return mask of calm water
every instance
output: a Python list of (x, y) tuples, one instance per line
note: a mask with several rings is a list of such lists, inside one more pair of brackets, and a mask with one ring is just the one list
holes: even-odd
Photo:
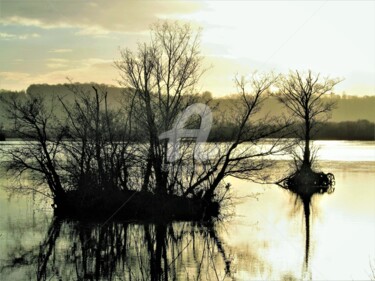
[[(334, 173), (336, 178), (336, 191), (331, 194), (315, 195), (312, 202), (311, 241), (308, 255), (309, 263), (305, 265), (305, 234), (303, 209), (293, 195), (277, 186), (263, 185), (232, 179), (233, 199), (227, 210), (231, 215), (219, 222), (209, 224), (178, 222), (171, 224), (151, 224), (135, 222), (111, 222), (98, 224), (86, 222), (59, 221), (53, 217), (48, 202), (36, 196), (9, 198), (4, 190), (0, 190), (0, 280), (204, 280), (374, 280), (375, 262), (375, 142), (356, 142), (328, 141), (316, 143), (321, 147), (319, 153), (321, 170)], [(0, 184), (5, 186), (11, 182), (4, 176)]]

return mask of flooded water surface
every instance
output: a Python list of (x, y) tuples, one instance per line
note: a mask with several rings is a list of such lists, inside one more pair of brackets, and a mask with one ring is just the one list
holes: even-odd
[[(319, 170), (334, 173), (336, 181), (335, 191), (330, 194), (317, 194), (311, 199), (311, 222), (309, 248), (306, 252), (306, 237), (303, 207), (299, 199), (288, 191), (274, 185), (263, 185), (230, 178), (232, 189), (232, 198), (225, 210), (228, 215), (216, 222), (176, 222), (172, 223), (154, 222), (122, 221), (81, 222), (64, 220), (54, 217), (48, 200), (37, 195), (24, 197), (10, 197), (3, 188), (0, 193), (0, 280), (303, 280), (375, 280), (375, 142), (319, 141)], [(1, 187), (11, 184), (4, 174), (1, 180)]]

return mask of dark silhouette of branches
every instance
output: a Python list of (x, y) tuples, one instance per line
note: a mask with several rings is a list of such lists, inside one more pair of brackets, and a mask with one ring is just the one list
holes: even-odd
[[(61, 151), (61, 144), (63, 139), (66, 135), (66, 127), (59, 124), (56, 121), (54, 114), (55, 104), (53, 100), (48, 102), (48, 107), (46, 100), (38, 95), (19, 96), (13, 95), (6, 97), (1, 97), (3, 102), (6, 106), (6, 112), (9, 117), (14, 123), (14, 129), (25, 141), (25, 143), (18, 145), (13, 149), (3, 149), (4, 164), (8, 172), (12, 173), (16, 178), (21, 179), (22, 175), (27, 171), (32, 171), (35, 178), (48, 185), (51, 196), (58, 200), (62, 198), (65, 192), (62, 183), (61, 178), (58, 173), (59, 166), (58, 155)], [(16, 186), (22, 189), (22, 185)], [(37, 188), (30, 188), (36, 190)]]
[(299, 130), (297, 131), (300, 138), (304, 141), (303, 156), (300, 160), (302, 165), (310, 167), (312, 163), (311, 143), (310, 143), (312, 136), (316, 131), (318, 122), (326, 121), (335, 105), (335, 102), (326, 99), (322, 99), (323, 96), (329, 93), (333, 90), (334, 86), (338, 84), (341, 80), (336, 78), (322, 77), (318, 74), (314, 75), (310, 69), (306, 74), (298, 71), (292, 72), (282, 78), (278, 84), (279, 92), (277, 96), (278, 100), (286, 107), (297, 120), (302, 122)]

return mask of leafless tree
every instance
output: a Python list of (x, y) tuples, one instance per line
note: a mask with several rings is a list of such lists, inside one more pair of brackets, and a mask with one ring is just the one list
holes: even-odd
[[(204, 168), (199, 172), (195, 171), (195, 180), (190, 182), (189, 186), (185, 192), (187, 194), (205, 186), (205, 189), (202, 194), (205, 199), (212, 200), (219, 185), (229, 176), (247, 180), (260, 181), (266, 180), (265, 175), (260, 173), (274, 163), (270, 158), (272, 155), (283, 152), (290, 144), (281, 138), (289, 133), (285, 130), (291, 125), (290, 121), (282, 118), (259, 118), (258, 113), (266, 96), (270, 86), (274, 84), (278, 77), (271, 74), (255, 74), (249, 80), (243, 77), (234, 79), (240, 98), (240, 103), (235, 105), (232, 111), (227, 112), (228, 116), (232, 117), (234, 129), (233, 141), (223, 144), (216, 144), (219, 149), (217, 155), (203, 164)], [(268, 140), (267, 144), (260, 142), (267, 138), (273, 138)]]
[[(72, 103), (67, 102), (63, 97), (53, 98), (45, 98), (41, 95), (29, 94), (10, 95), (2, 98), (8, 117), (14, 124), (14, 131), (23, 141), (16, 145), (2, 147), (2, 162), (8, 171), (15, 179), (19, 180), (19, 185), (11, 187), (12, 191), (37, 191), (52, 198), (57, 205), (64, 200), (67, 191), (76, 190), (91, 192), (95, 190), (111, 189), (126, 190), (132, 183), (130, 175), (134, 154), (130, 145), (130, 128), (128, 116), (123, 112), (121, 107), (109, 109), (106, 87), (98, 85), (92, 85), (88, 90), (73, 83), (67, 85), (74, 94), (74, 98)], [(56, 112), (60, 113), (57, 119)], [(46, 183), (49, 189), (45, 189)]]
[(147, 131), (148, 145), (148, 163), (144, 181), (147, 182), (151, 174), (151, 166), (154, 172), (158, 193), (166, 193), (168, 184), (168, 171), (161, 169), (167, 162), (167, 141), (159, 141), (159, 134), (169, 130), (178, 114), (186, 105), (183, 98), (194, 93), (194, 89), (203, 72), (201, 68), (201, 58), (199, 48), (199, 33), (194, 32), (190, 25), (184, 24), (163, 22), (153, 25), (150, 44), (139, 44), (136, 53), (128, 49), (121, 50), (121, 59), (115, 63), (120, 72), (122, 79), (121, 83), (125, 86), (133, 89), (143, 114), (139, 118)]
[(297, 131), (299, 138), (303, 140), (303, 158), (296, 159), (298, 167), (311, 167), (312, 162), (311, 139), (317, 128), (318, 123), (326, 120), (330, 115), (331, 110), (335, 107), (335, 103), (324, 96), (332, 91), (335, 85), (336, 85), (342, 80), (335, 78), (333, 79), (329, 77), (321, 77), (320, 74), (313, 74), (310, 69), (306, 74), (299, 71), (290, 72), (288, 75), (283, 76), (278, 83), (279, 92), (277, 96), (278, 100), (290, 111), (300, 124), (300, 129)]
[(48, 101), (39, 95), (22, 94), (2, 97), (2, 101), (9, 119), (14, 123), (14, 130), (17, 135), (22, 138), (25, 142), (10, 148), (6, 147), (2, 149), (3, 161), (8, 172), (12, 173), (15, 178), (20, 180), (20, 185), (12, 188), (13, 190), (24, 191), (29, 191), (31, 190), (44, 193), (44, 191), (39, 188), (41, 184), (34, 181), (27, 186), (23, 184), (23, 175), (30, 171), (29, 179), (37, 180), (47, 185), (49, 189), (47, 196), (54, 198), (56, 203), (63, 199), (65, 192), (59, 172), (60, 166), (58, 160), (58, 156), (61, 152), (61, 143), (66, 134), (66, 128), (57, 123), (54, 113), (56, 104), (53, 99)]
[(133, 163), (131, 158), (135, 155), (130, 152), (131, 131), (130, 116), (131, 112), (123, 111), (119, 105), (113, 106), (112, 100), (112, 108), (109, 108), (108, 93), (105, 86), (92, 84), (90, 88), (83, 88), (76, 84), (72, 83), (67, 85), (70, 91), (73, 92), (75, 97), (73, 103), (66, 102), (63, 97), (59, 98), (67, 118), (67, 127), (69, 130), (69, 141), (63, 143), (66, 160), (64, 167), (70, 177), (69, 185), (74, 189), (86, 188), (107, 189), (127, 189), (130, 183), (129, 170)]
[[(181, 145), (181, 157), (173, 163), (169, 163), (167, 159), (168, 140), (159, 140), (160, 133), (170, 130), (180, 111), (194, 101), (194, 89), (203, 72), (201, 65), (201, 58), (199, 50), (199, 32), (195, 34), (189, 25), (183, 25), (176, 23), (163, 22), (154, 26), (152, 30), (151, 40), (149, 44), (139, 44), (137, 52), (126, 49), (121, 51), (121, 59), (115, 63), (122, 76), (122, 85), (134, 89), (134, 96), (137, 101), (139, 114), (138, 119), (147, 132), (148, 142), (148, 167), (144, 181), (148, 183), (148, 178), (154, 177), (157, 192), (179, 194), (185, 196), (196, 196), (210, 200), (216, 195), (217, 188), (227, 176), (233, 176), (241, 178), (252, 179), (256, 178), (255, 171), (263, 170), (267, 165), (263, 158), (281, 150), (280, 139), (276, 139), (268, 148), (262, 151), (257, 151), (254, 147), (261, 140), (285, 129), (289, 124), (285, 122), (281, 124), (275, 120), (253, 120), (270, 86), (275, 82), (277, 77), (270, 75), (261, 75), (248, 81), (250, 88), (249, 92), (245, 89), (246, 83), (244, 79), (236, 79), (236, 85), (240, 91), (241, 101), (230, 118), (234, 119), (236, 128), (233, 142), (221, 146), (216, 156), (202, 163), (193, 157), (195, 142), (186, 140)], [(188, 171), (180, 172), (185, 167), (190, 167)], [(168, 169), (163, 169), (166, 165), (170, 165)]]

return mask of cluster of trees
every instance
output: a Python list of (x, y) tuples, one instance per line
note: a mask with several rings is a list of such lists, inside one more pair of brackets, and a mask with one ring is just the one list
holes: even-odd
[[(109, 105), (107, 87), (94, 84), (89, 88), (72, 83), (67, 85), (74, 98), (67, 100), (62, 96), (47, 98), (37, 94), (3, 96), (3, 104), (16, 132), (27, 144), (3, 150), (3, 163), (21, 180), (26, 171), (33, 171), (32, 180), (30, 186), (20, 185), (21, 190), (38, 189), (39, 193), (45, 184), (49, 187), (47, 191), (57, 206), (63, 204), (67, 193), (74, 191), (86, 196), (104, 191), (132, 191), (150, 193), (160, 196), (174, 196), (199, 199), (205, 202), (216, 202), (222, 199), (228, 188), (223, 181), (229, 176), (250, 180), (265, 179), (261, 172), (272, 164), (266, 157), (273, 154), (283, 152), (293, 144), (283, 137), (290, 136), (294, 119), (303, 121), (303, 127), (298, 128), (299, 137), (305, 142), (303, 159), (310, 161), (310, 134), (321, 117), (327, 114), (333, 105), (321, 102), (321, 96), (331, 91), (337, 80), (315, 76), (310, 72), (306, 73), (294, 72), (282, 77), (272, 74), (256, 74), (247, 80), (241, 77), (236, 78), (235, 83), (238, 93), (237, 102), (229, 106), (215, 118), (215, 127), (225, 123), (230, 129), (230, 142), (217, 144), (212, 155), (214, 144), (206, 145), (202, 151), (211, 157), (195, 158), (194, 149), (202, 144), (196, 142), (196, 138), (186, 138), (180, 143), (178, 160), (172, 162), (167, 155), (172, 144), (169, 139), (160, 139), (160, 135), (173, 127), (180, 113), (190, 105), (200, 101), (210, 105), (210, 94), (200, 96), (194, 95), (197, 83), (203, 72), (199, 47), (199, 35), (188, 25), (160, 23), (153, 27), (150, 43), (139, 44), (136, 52), (125, 48), (121, 52), (121, 59), (115, 62), (121, 76), (124, 89), (121, 102)], [(271, 86), (277, 86), (279, 90), (277, 97), (291, 113), (288, 117), (258, 115)], [(199, 129), (202, 123), (198, 116), (192, 116), (185, 125), (190, 128)], [(260, 140), (271, 138), (267, 146), (259, 147)], [(35, 180), (41, 181), (44, 185), (35, 184)], [(64, 112), (57, 116), (56, 112)]]
[[(367, 120), (360, 120), (356, 121), (330, 122), (318, 122), (317, 125), (318, 129), (315, 134), (311, 135), (313, 140), (366, 140), (371, 141), (375, 140), (375, 123), (371, 122)], [(233, 129), (230, 124), (220, 124), (220, 126), (217, 125), (213, 126), (208, 140), (211, 142), (221, 142), (219, 141), (227, 142), (232, 141)], [(289, 136), (294, 138), (298, 138), (298, 127), (302, 125), (295, 124), (290, 127), (291, 134)], [(281, 136), (275, 133), (274, 137), (279, 137)]]
[(360, 120), (356, 121), (330, 122), (325, 122), (324, 124), (320, 124), (320, 130), (316, 134), (315, 138), (322, 140), (362, 140), (375, 141), (375, 123), (371, 122), (367, 120)]

